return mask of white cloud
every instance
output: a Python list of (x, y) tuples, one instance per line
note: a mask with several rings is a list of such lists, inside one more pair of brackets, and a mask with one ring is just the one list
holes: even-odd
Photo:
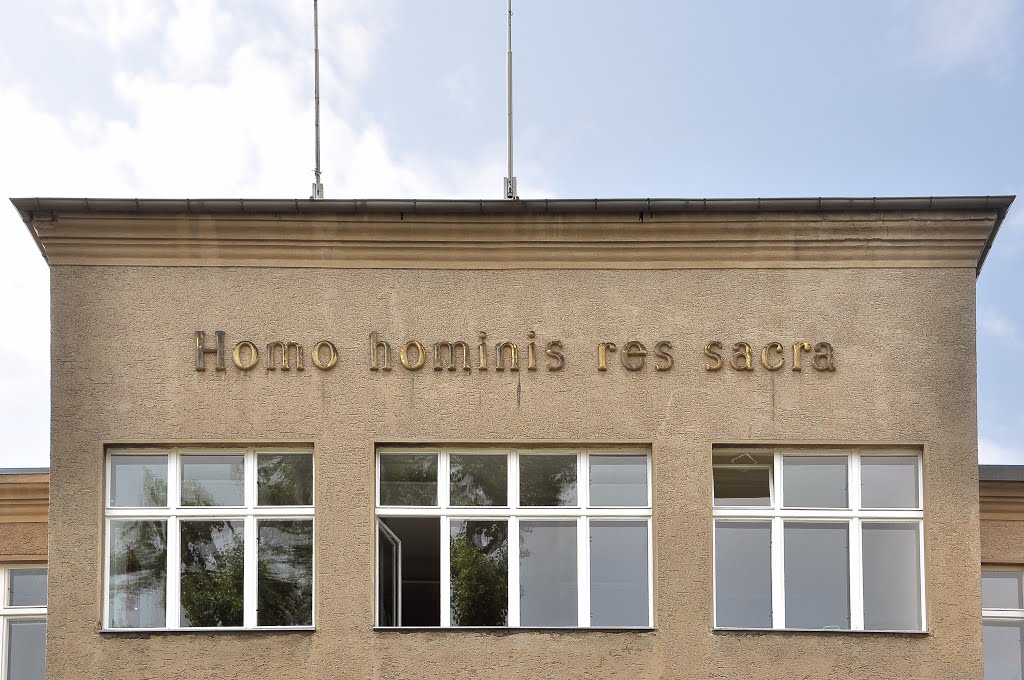
[(66, 30), (87, 37), (100, 37), (104, 45), (109, 49), (119, 49), (129, 44), (141, 43), (147, 40), (151, 34), (157, 30), (163, 18), (167, 3), (153, 0), (61, 0), (54, 15), (55, 21)]
[(914, 0), (902, 3), (903, 9), (914, 16), (912, 33), (903, 37), (909, 41), (916, 60), (939, 72), (945, 72), (967, 66), (983, 66), (993, 77), (999, 77), (1012, 62), (1015, 46), (1011, 31), (1013, 14), (1019, 10), (1016, 0)]
[(981, 436), (978, 443), (979, 449), (979, 463), (991, 465), (1020, 465), (1024, 464), (1024, 449), (1007, 447), (987, 437)]
[(1016, 349), (1024, 348), (1024, 340), (1014, 323), (1007, 317), (992, 307), (983, 307), (978, 310), (978, 324), (981, 331), (1001, 341), (1010, 347)]

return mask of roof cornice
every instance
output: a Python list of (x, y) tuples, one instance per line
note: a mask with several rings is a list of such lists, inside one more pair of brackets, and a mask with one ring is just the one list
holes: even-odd
[(539, 268), (610, 269), (902, 267), (945, 267), (980, 268), (1014, 196), (892, 198), (399, 201), (384, 200), (166, 200), (26, 198), (11, 199), (50, 265), (245, 266), (383, 268), (526, 269)]

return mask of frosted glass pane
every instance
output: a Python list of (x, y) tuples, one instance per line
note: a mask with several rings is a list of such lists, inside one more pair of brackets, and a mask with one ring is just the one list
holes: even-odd
[(783, 499), (785, 507), (834, 508), (848, 508), (847, 479), (847, 456), (785, 456), (783, 460)]
[(919, 507), (918, 490), (919, 462), (918, 456), (861, 456), (861, 474), (862, 508), (915, 508)]
[(786, 522), (784, 526), (785, 602), (786, 611), (785, 626), (789, 628), (812, 629), (850, 629), (848, 523), (836, 523)]
[(8, 627), (9, 640), (8, 646), (7, 678), (11, 680), (44, 680), (45, 674), (45, 645), (46, 623), (44, 619), (19, 620), (9, 620)]
[(982, 574), (982, 607), (1000, 609), (1019, 609), (1024, 608), (1024, 588), (1022, 588), (1022, 578), (1024, 578), (1024, 572), (1018, 571), (992, 571), (984, 570)]
[(578, 626), (577, 547), (577, 523), (573, 521), (520, 521), (520, 594), (521, 626)]
[(744, 522), (718, 521), (715, 527), (715, 563), (716, 627), (772, 628), (771, 539), (771, 523), (766, 521), (756, 522)]
[(592, 520), (590, 524), (591, 590), (591, 626), (649, 626), (648, 596), (649, 592), (647, 557), (648, 553), (648, 530), (646, 521), (602, 521)]
[(917, 523), (863, 523), (862, 530), (865, 628), (869, 630), (921, 630), (921, 619), (919, 534)]
[(599, 507), (608, 506), (646, 506), (648, 501), (647, 480), (647, 455), (600, 455), (590, 457), (590, 505)]
[(14, 568), (9, 571), (10, 583), (8, 593), (8, 605), (14, 607), (45, 607), (47, 602), (47, 568)]
[(1024, 622), (1016, 621), (997, 622), (993, 621), (985, 621), (983, 625), (984, 665), (984, 680), (1021, 680), (1024, 669), (1022, 662), (1022, 630), (1024, 630)]

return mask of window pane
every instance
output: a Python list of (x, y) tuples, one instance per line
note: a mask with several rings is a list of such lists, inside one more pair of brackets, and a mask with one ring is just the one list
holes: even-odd
[(506, 626), (508, 603), (508, 523), (504, 520), (453, 520), (450, 524), (451, 598), (451, 626)]
[(507, 506), (507, 455), (451, 455), (450, 460), (450, 504), (460, 506)]
[(520, 521), (520, 592), (521, 626), (578, 626), (577, 543), (577, 521)]
[(841, 508), (848, 508), (847, 481), (847, 456), (784, 456), (783, 465), (784, 503), (786, 507)]
[(111, 465), (110, 496), (109, 502), (112, 507), (167, 507), (167, 475), (168, 463), (166, 455), (115, 455), (110, 457)]
[(989, 620), (983, 622), (984, 665), (984, 680), (1021, 680), (1024, 669), (1022, 661), (1022, 630), (1024, 630), (1024, 621), (994, 621)]
[(590, 506), (644, 506), (648, 505), (647, 482), (647, 455), (596, 455), (590, 457)]
[(646, 626), (650, 624), (648, 606), (648, 536), (647, 521), (602, 521), (592, 520), (590, 524), (591, 590), (591, 625), (612, 627), (627, 626)]
[(994, 571), (984, 570), (982, 574), (982, 607), (1000, 609), (1024, 609), (1024, 588), (1022, 588), (1022, 579), (1024, 572), (1018, 571)]
[(33, 568), (31, 569), (10, 569), (10, 582), (8, 594), (8, 605), (14, 607), (45, 607), (47, 602), (47, 568)]
[(181, 457), (181, 505), (186, 506), (244, 506), (244, 456), (239, 454), (232, 455), (190, 455)]
[(166, 520), (110, 520), (109, 607), (111, 628), (162, 628), (166, 626), (165, 599), (167, 557)]
[(181, 576), (181, 627), (243, 626), (243, 589), (244, 579), (243, 556), (243, 522), (238, 520), (188, 521), (180, 522), (181, 546), (180, 572)]
[(7, 677), (11, 680), (44, 680), (45, 674), (45, 645), (46, 623), (45, 619), (17, 619), (8, 621), (8, 644)]
[(259, 454), (257, 458), (258, 504), (262, 506), (270, 506), (313, 505), (313, 454)]
[(767, 467), (750, 467), (730, 466), (713, 468), (714, 496), (714, 505), (719, 506), (771, 506), (770, 483), (771, 469)]
[(716, 627), (758, 628), (772, 628), (771, 537), (771, 525), (770, 521), (750, 522), (738, 522), (718, 521), (715, 526), (715, 563)]
[(380, 458), (380, 505), (421, 506), (436, 506), (438, 502), (437, 497), (437, 454), (382, 454)]
[(921, 622), (919, 533), (917, 523), (863, 523), (862, 536), (865, 628), (869, 630), (921, 630)]
[(575, 506), (577, 502), (577, 456), (573, 454), (569, 455), (540, 455), (533, 454), (519, 456), (520, 472), (520, 506)]
[(260, 520), (257, 525), (258, 541), (257, 626), (312, 626), (313, 563), (313, 520)]
[(850, 629), (849, 588), (848, 523), (837, 523), (784, 522), (785, 600), (785, 627), (790, 628), (813, 629)]
[(917, 456), (861, 456), (861, 477), (862, 508), (919, 508), (918, 491), (919, 460)]

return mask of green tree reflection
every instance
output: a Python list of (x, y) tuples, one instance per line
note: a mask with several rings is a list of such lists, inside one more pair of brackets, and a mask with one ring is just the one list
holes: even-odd
[(468, 520), (453, 524), (453, 534), (450, 546), (451, 572), (451, 602), (452, 624), (459, 626), (503, 626), (507, 624), (508, 604), (508, 526), (506, 521), (482, 521)]

